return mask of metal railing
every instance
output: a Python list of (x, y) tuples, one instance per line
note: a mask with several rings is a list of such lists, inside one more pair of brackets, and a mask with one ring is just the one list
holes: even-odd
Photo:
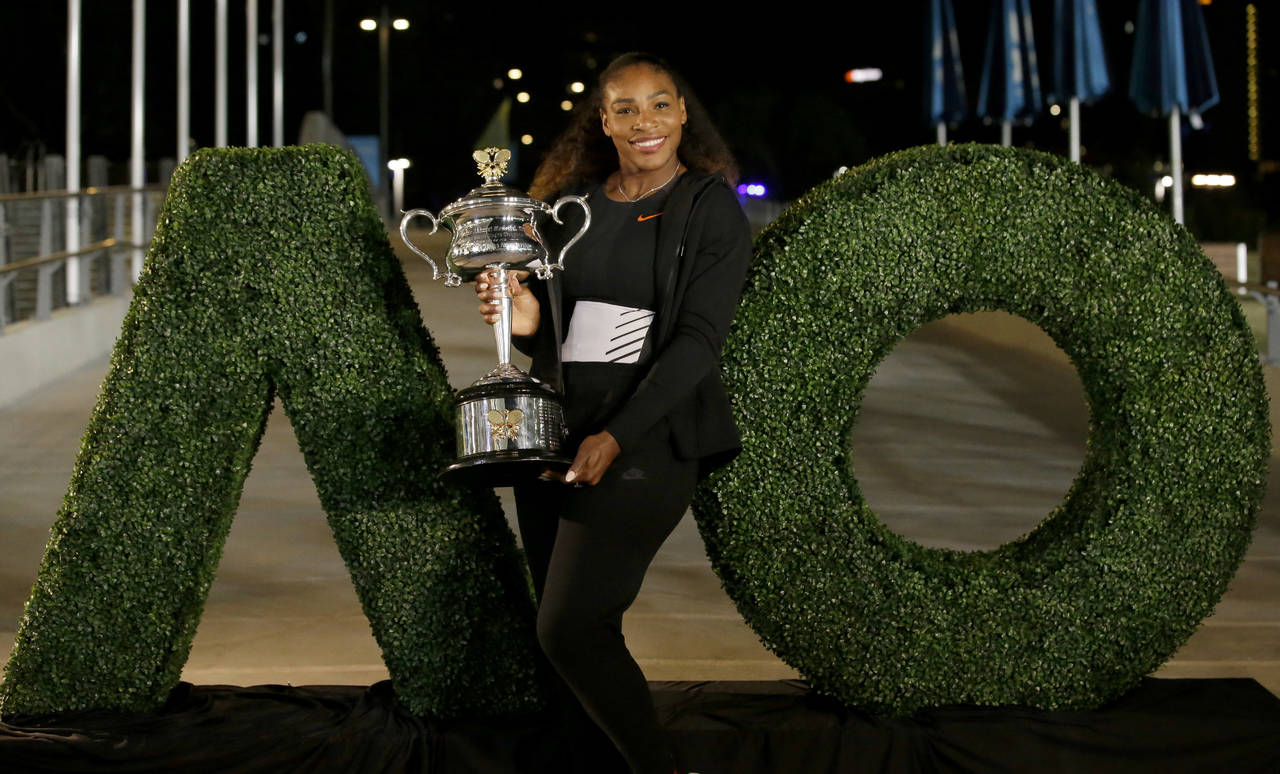
[[(0, 195), (0, 335), (6, 325), (28, 319), (47, 320), (56, 308), (88, 302), (94, 295), (117, 294), (129, 289), (140, 271), (143, 255), (153, 232), (166, 185), (156, 184), (137, 188), (126, 186), (89, 187), (80, 192), (52, 191)], [(78, 226), (80, 240), (85, 243), (71, 250), (66, 249), (67, 207)], [(130, 208), (141, 209), (141, 219), (127, 218)], [(141, 224), (140, 234), (130, 234), (129, 222)], [(34, 257), (14, 257), (21, 252), (35, 252)], [(53, 249), (59, 242), (64, 249)], [(61, 269), (63, 282), (57, 280)]]
[[(0, 194), (0, 336), (7, 325), (24, 319), (47, 320), (58, 306), (69, 306), (65, 294), (59, 294), (55, 274), (70, 261), (83, 261), (79, 275), (81, 304), (91, 299), (96, 284), (100, 294), (119, 294), (132, 286), (141, 270), (143, 256), (154, 231), (158, 214), (167, 186), (161, 183), (137, 188), (126, 186), (89, 187), (77, 193), (58, 191)], [(1250, 295), (1262, 305), (1266, 313), (1266, 341), (1262, 359), (1272, 365), (1280, 365), (1280, 288), (1236, 281), (1231, 283), (1239, 295)], [(38, 255), (11, 260), (15, 209), (39, 202)], [(53, 251), (52, 246), (62, 230), (65, 218), (55, 217), (54, 204), (73, 199), (79, 203), (80, 236), (92, 238), (95, 229), (103, 237), (73, 250)], [(143, 207), (142, 239), (131, 239), (126, 227), (128, 202)], [(13, 292), (24, 272), (34, 272), (34, 280), (27, 274), (24, 298)], [(110, 200), (112, 206), (99, 210), (93, 206), (99, 200)], [(105, 235), (107, 219), (112, 223), (111, 236)], [(105, 258), (104, 266), (97, 266), (98, 258)], [(99, 282), (93, 281), (96, 268)]]
[(1271, 286), (1238, 282), (1234, 284), (1238, 294), (1251, 296), (1262, 305), (1266, 313), (1266, 340), (1262, 360), (1271, 365), (1280, 365), (1280, 289)]

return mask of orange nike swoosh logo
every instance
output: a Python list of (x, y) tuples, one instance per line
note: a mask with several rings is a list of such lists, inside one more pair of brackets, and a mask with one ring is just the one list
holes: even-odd
[(641, 215), (637, 217), (637, 222), (643, 222), (660, 216), (664, 213), (659, 212), (649, 215)]

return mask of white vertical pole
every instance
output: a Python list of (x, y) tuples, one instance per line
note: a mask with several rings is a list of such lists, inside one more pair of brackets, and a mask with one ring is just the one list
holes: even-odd
[(272, 18), (273, 30), (273, 122), (272, 142), (273, 147), (282, 147), (284, 143), (284, 45), (283, 0), (273, 0)]
[[(145, 24), (146, 0), (134, 0), (132, 60), (132, 94), (130, 184), (134, 189), (141, 188), (145, 183), (144, 135), (145, 103)], [(144, 220), (144, 194), (136, 193), (132, 196), (131, 217), (131, 239), (136, 244), (143, 244), (146, 239)], [(143, 248), (135, 248), (132, 253), (132, 275), (135, 282), (139, 279), (143, 265), (144, 253)]]
[(405, 168), (401, 165), (397, 164), (394, 169), (389, 170), (392, 176), (393, 192), (392, 213), (398, 213), (403, 212), (404, 196), (404, 182)]
[(1011, 121), (1005, 120), (1001, 124), (1001, 143), (1003, 147), (1010, 147), (1012, 134), (1011, 131)]
[(228, 143), (228, 77), (227, 0), (216, 0), (215, 15), (215, 147), (226, 147)]
[(936, 123), (936, 141), (938, 146), (945, 147), (947, 143), (946, 128), (945, 122)]
[(1236, 247), (1237, 269), (1237, 281), (1243, 284), (1248, 282), (1247, 245), (1243, 242), (1239, 242)]
[(388, 7), (384, 2), (381, 7), (378, 23), (380, 72), (379, 85), (380, 122), (379, 143), (380, 148), (379, 165), (380, 182), (378, 194), (384, 219), (390, 219), (393, 214), (389, 209), (391, 205), (390, 197), (390, 179), (387, 165), (389, 156), (389, 43), (392, 20)]
[(258, 61), (257, 57), (258, 37), (258, 13), (257, 0), (246, 0), (246, 109), (246, 147), (258, 147)]
[(190, 144), (190, 0), (178, 0), (178, 60), (177, 83), (177, 141), (178, 145), (176, 159), (181, 164), (188, 156)]
[(1171, 153), (1171, 171), (1173, 194), (1173, 216), (1176, 223), (1184, 224), (1183, 191), (1182, 179), (1183, 175), (1180, 122), (1180, 107), (1174, 104), (1169, 120), (1170, 143)]
[(1069, 106), (1070, 142), (1070, 160), (1079, 164), (1080, 160), (1079, 97), (1070, 97)]
[[(81, 0), (68, 0), (66, 118), (66, 191), (75, 193), (80, 191), (80, 167), (81, 157), (80, 137), (81, 33)], [(79, 213), (79, 198), (73, 196), (66, 199), (65, 216), (65, 249), (70, 252), (80, 248)], [(77, 256), (67, 259), (65, 277), (67, 303), (72, 304), (81, 303), (80, 260)]]

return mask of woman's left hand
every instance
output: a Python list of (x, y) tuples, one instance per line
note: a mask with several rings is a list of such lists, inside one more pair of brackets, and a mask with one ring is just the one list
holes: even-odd
[(612, 434), (607, 431), (602, 432), (586, 437), (580, 444), (574, 460), (568, 471), (564, 474), (563, 481), (568, 484), (579, 485), (596, 485), (622, 450)]

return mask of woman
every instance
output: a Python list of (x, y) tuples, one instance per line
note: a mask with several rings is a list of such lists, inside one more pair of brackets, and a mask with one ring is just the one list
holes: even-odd
[[(539, 601), (538, 636), (543, 650), (591, 719), (607, 734), (633, 772), (670, 774), (676, 767), (657, 720), (645, 677), (625, 647), (620, 618), (637, 594), (647, 567), (690, 503), (698, 477), (735, 455), (740, 443), (718, 369), (719, 353), (743, 285), (751, 251), (748, 225), (725, 176), (735, 176), (734, 160), (682, 78), (656, 56), (632, 53), (616, 58), (600, 75), (594, 98), (581, 107), (536, 173), (529, 193), (544, 200), (569, 191), (588, 197), (593, 225), (566, 258), (567, 270), (548, 282), (510, 283), (516, 345), (533, 356), (533, 375), (564, 388), (573, 464), (565, 474), (515, 488), (519, 525)], [(477, 279), (476, 290), (485, 322), (494, 323), (501, 291), (486, 272)], [(563, 233), (575, 234), (579, 224), (568, 220)]]

